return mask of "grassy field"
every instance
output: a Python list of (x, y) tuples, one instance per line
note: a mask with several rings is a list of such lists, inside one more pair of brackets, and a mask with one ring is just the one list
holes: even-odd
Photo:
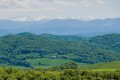
[(96, 71), (111, 71), (120, 70), (120, 61), (113, 61), (111, 62), (99, 63), (91, 65), (86, 65), (88, 66), (81, 67), (81, 69), (86, 69)]
[(93, 71), (115, 71), (120, 70), (120, 69), (90, 69)]
[[(99, 63), (91, 65), (84, 63), (77, 63), (80, 67), (80, 69), (84, 70), (84, 69), (88, 70), (97, 71), (113, 71), (120, 70), (120, 61), (113, 61), (111, 62)], [(72, 60), (64, 59), (56, 59), (42, 58), (39, 58), (35, 59), (29, 59), (26, 61), (30, 62), (32, 67), (35, 68), (43, 68), (43, 69), (55, 66), (63, 64), (69, 62), (74, 62)], [(4, 64), (0, 64), (0, 68), (4, 68), (5, 67), (6, 68), (11, 67), (19, 69), (30, 69), (28, 68), (23, 66), (19, 66)]]
[[(44, 58), (40, 58), (36, 59), (28, 60), (28, 62), (29, 60), (33, 67), (34, 65), (34, 68), (39, 68), (37, 67), (43, 68), (47, 68), (60, 65), (66, 63), (70, 62), (74, 62), (74, 61), (66, 59), (53, 59)], [(76, 63), (80, 66), (85, 66), (89, 64), (83, 63)], [(38, 64), (40, 61), (41, 65)]]
[[(40, 58), (36, 59), (28, 60), (34, 68), (39, 68), (37, 67), (46, 68), (51, 67), (63, 64), (69, 62), (74, 62), (72, 60), (60, 59), (53, 59), (43, 58)], [(41, 65), (38, 64), (41, 63)]]
[[(29, 61), (31, 65), (33, 68), (43, 68), (43, 69), (51, 67), (60, 65), (65, 63), (72, 62), (74, 61), (67, 59), (56, 59), (42, 58), (38, 58), (36, 59), (27, 59), (28, 63)], [(22, 66), (18, 66), (6, 64), (0, 64), (0, 68), (4, 68), (5, 67), (6, 68), (11, 67), (19, 69), (27, 69), (27, 67)], [(84, 66), (88, 64), (85, 63), (76, 63), (80, 66)]]

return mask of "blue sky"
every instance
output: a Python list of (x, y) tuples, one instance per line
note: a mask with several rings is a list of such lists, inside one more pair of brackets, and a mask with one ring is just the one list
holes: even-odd
[(120, 0), (0, 0), (0, 19), (5, 19), (22, 20), (22, 21), (29, 20), (35, 20), (48, 19), (52, 19), (56, 18), (63, 19), (69, 18), (78, 19), (94, 19), (115, 18), (120, 18)]

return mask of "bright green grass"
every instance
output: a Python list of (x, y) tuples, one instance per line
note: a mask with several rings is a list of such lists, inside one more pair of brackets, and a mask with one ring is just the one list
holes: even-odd
[(120, 70), (120, 69), (92, 69), (92, 71), (113, 71)]
[(82, 69), (86, 69), (96, 71), (109, 71), (120, 70), (120, 61), (113, 61), (111, 62), (99, 63), (95, 64), (82, 67), (80, 68)]
[[(41, 58), (37, 58), (39, 59), (26, 60), (29, 61), (31, 63), (34, 68), (39, 68), (37, 67), (46, 68), (51, 67), (63, 64), (69, 62), (74, 62), (72, 60), (62, 59), (55, 59)], [(40, 61), (41, 65), (38, 64)], [(36, 64), (36, 65), (35, 66), (35, 64)]]

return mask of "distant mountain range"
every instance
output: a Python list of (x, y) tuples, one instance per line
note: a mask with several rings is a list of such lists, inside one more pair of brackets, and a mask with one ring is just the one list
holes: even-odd
[(120, 18), (110, 18), (106, 19), (98, 19), (86, 21), (87, 20), (71, 19), (55, 19), (49, 20), (33, 21), (20, 21), (4, 20), (0, 20), (0, 35), (12, 34), (16, 33), (25, 32), (30, 32), (38, 34), (45, 33), (51, 34), (66, 35), (74, 35), (89, 36), (89, 37), (92, 36), (107, 34), (112, 33), (120, 33)]

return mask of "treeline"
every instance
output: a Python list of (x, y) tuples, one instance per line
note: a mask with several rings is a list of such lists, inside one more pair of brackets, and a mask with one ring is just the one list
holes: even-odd
[(57, 59), (67, 59), (72, 60), (79, 63), (87, 63), (92, 64), (102, 62), (107, 62), (111, 61), (120, 60), (120, 53), (119, 55), (120, 48), (119, 43), (120, 45), (120, 34), (111, 34), (89, 38), (77, 36), (63, 36), (44, 34), (40, 35), (36, 35), (32, 33), (21, 33), (15, 35), (11, 34), (0, 37), (0, 64), (5, 63), (11, 65), (18, 65), (28, 67), (32, 67), (30, 63), (29, 61), (28, 63), (28, 59), (47, 58), (52, 57), (48, 55), (51, 55), (56, 56)]
[(51, 67), (43, 70), (48, 70), (46, 71), (50, 70), (48, 71), (54, 71), (66, 69), (78, 69), (79, 67), (79, 65), (74, 62), (69, 62), (67, 63), (53, 67)]
[(34, 69), (30, 70), (30, 69), (23, 70), (19, 70), (12, 68), (1, 68), (0, 71), (0, 80), (120, 80), (120, 71), (115, 71), (105, 72), (107, 71), (101, 72), (95, 72), (86, 70), (74, 69), (66, 69), (59, 71), (45, 71), (41, 69)]

